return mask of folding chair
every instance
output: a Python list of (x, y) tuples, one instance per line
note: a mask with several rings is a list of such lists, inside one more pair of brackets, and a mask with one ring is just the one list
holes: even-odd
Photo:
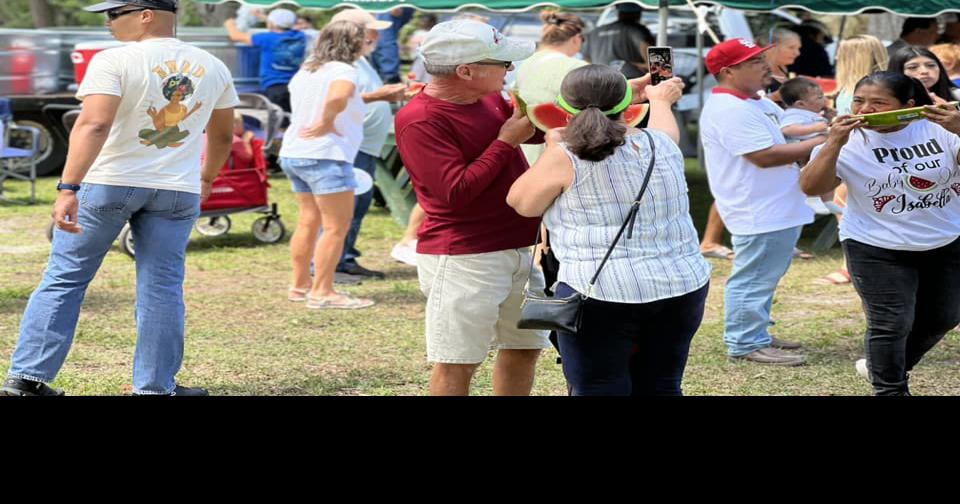
[[(40, 132), (37, 128), (17, 125), (13, 122), (9, 99), (0, 98), (0, 200), (9, 201), (15, 201), (4, 196), (3, 184), (6, 179), (11, 178), (29, 181), (31, 185), (31, 192), (30, 203), (36, 203), (36, 167), (40, 144)], [(18, 147), (10, 147), (11, 134), (16, 133), (17, 138), (23, 139), (25, 135), (29, 141), (29, 148), (24, 148), (22, 144)]]

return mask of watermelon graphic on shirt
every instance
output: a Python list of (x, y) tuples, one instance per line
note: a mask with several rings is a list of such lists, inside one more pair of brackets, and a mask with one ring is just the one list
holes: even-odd
[(881, 212), (884, 206), (891, 201), (895, 199), (895, 197), (891, 195), (883, 195), (878, 197), (873, 198), (873, 201), (875, 209), (878, 213)]
[(928, 192), (936, 188), (936, 182), (912, 175), (906, 174), (908, 175), (904, 175), (904, 180), (907, 186), (916, 191), (921, 192)]

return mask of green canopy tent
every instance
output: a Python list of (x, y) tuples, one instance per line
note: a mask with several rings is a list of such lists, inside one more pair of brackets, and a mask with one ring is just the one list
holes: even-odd
[[(348, 1), (333, 0), (244, 0), (239, 3), (271, 7), (283, 3), (293, 3), (302, 7), (326, 9), (347, 6), (356, 7), (379, 12), (398, 7), (412, 7), (420, 10), (435, 11), (449, 11), (476, 8), (499, 11), (516, 12), (549, 6), (571, 9), (594, 9), (618, 3), (638, 3), (651, 8), (659, 8), (664, 3), (670, 6), (687, 6), (687, 0), (559, 0), (540, 2), (533, 2), (521, 0), (488, 0), (478, 1), (434, 0), (361, 0)], [(820, 14), (839, 14), (852, 15), (879, 10), (907, 16), (934, 16), (947, 12), (960, 12), (960, 2), (956, 0), (925, 0), (910, 2), (897, 0), (697, 0), (696, 4), (717, 5), (743, 10), (764, 11), (786, 8), (797, 8)], [(238, 0), (195, 0), (200, 3), (215, 4)]]

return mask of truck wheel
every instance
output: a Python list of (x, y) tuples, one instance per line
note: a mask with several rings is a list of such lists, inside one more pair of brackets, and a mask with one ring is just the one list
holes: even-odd
[(36, 170), (39, 177), (61, 173), (65, 162), (67, 149), (66, 142), (60, 141), (54, 130), (56, 126), (49, 124), (48, 119), (41, 114), (23, 113), (16, 116), (14, 120), (18, 125), (36, 127), (40, 132), (40, 151)]

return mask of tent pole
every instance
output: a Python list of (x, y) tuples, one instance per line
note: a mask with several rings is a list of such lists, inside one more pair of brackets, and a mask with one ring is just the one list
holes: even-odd
[(838, 44), (843, 38), (844, 33), (846, 24), (848, 19), (848, 15), (843, 15), (841, 18), (838, 34), (836, 39)]
[(698, 166), (701, 170), (705, 170), (703, 147), (700, 134), (700, 118), (703, 108), (704, 94), (704, 83), (705, 75), (703, 63), (704, 40), (702, 31), (697, 30), (696, 37), (696, 42), (698, 62), (697, 68), (698, 104), (697, 117), (698, 133), (696, 137), (697, 153)]
[(667, 26), (668, 14), (669, 0), (659, 0), (659, 27), (657, 37), (657, 46), (667, 46)]

